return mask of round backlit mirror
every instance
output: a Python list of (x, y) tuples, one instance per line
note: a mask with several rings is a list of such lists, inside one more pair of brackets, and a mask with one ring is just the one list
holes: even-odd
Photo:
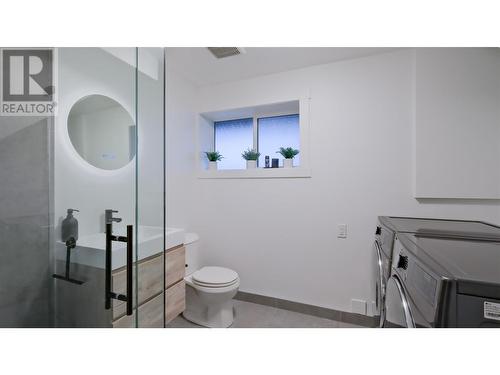
[(134, 158), (136, 151), (136, 130), (134, 121), (128, 111), (116, 101), (106, 96), (100, 95), (91, 95), (81, 99), (72, 106), (68, 118), (68, 131), (69, 137), (75, 149), (82, 158), (92, 165), (100, 169), (111, 170), (122, 168)]

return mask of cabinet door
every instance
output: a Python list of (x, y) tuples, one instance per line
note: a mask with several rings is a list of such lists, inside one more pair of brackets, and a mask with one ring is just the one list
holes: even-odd
[(166, 290), (165, 311), (166, 316), (165, 320), (165, 324), (167, 324), (185, 310), (185, 284), (184, 280), (183, 280), (172, 286)]
[[(163, 294), (161, 294), (139, 306), (138, 311), (138, 328), (163, 328), (164, 323), (163, 318), (164, 311), (163, 306)], [(113, 322), (113, 328), (135, 328), (135, 319), (136, 313), (134, 310), (134, 314), (130, 316), (124, 316)]]
[[(138, 300), (139, 306), (145, 301), (158, 294), (163, 292), (163, 254), (139, 262), (138, 269), (140, 277), (138, 279)], [(112, 276), (112, 280), (113, 290), (118, 293), (126, 294), (126, 270), (116, 272)], [(118, 300), (113, 300), (113, 320), (124, 315), (126, 311), (126, 303)]]
[(167, 288), (176, 283), (184, 278), (185, 274), (185, 246), (180, 246), (167, 251), (166, 255), (165, 270), (165, 284)]

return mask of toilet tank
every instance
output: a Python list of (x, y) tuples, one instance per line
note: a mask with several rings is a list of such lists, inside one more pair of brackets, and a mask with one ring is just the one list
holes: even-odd
[(186, 276), (191, 274), (201, 268), (201, 262), (200, 258), (201, 256), (199, 247), (200, 245), (199, 236), (195, 233), (185, 233), (185, 238), (184, 242), (186, 253)]

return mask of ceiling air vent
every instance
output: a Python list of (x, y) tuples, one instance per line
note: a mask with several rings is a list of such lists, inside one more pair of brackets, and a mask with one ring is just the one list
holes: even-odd
[(244, 49), (240, 47), (208, 47), (208, 50), (218, 59), (237, 55), (245, 53)]

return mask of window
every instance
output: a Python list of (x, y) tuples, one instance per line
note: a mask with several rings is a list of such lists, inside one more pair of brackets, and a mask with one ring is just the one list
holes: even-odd
[(220, 152), (223, 156), (223, 158), (218, 164), (218, 169), (241, 169), (245, 168), (245, 160), (241, 157), (241, 153), (248, 148), (253, 148), (253, 118), (246, 118), (244, 119), (240, 119), (214, 122), (214, 134), (215, 150)]
[[(275, 158), (282, 158), (282, 156), (276, 153), (281, 147), (291, 147), (300, 150), (300, 141), (299, 118), (299, 114), (293, 114), (293, 115), (266, 117), (262, 118), (258, 118), (257, 122), (258, 130), (258, 149), (261, 154), (259, 158), (259, 166), (265, 166), (265, 156), (268, 155), (270, 159)], [(294, 165), (296, 166), (300, 165), (300, 154), (294, 158)]]
[[(300, 150), (300, 138), (299, 115), (297, 114), (275, 116), (248, 118), (224, 121), (218, 121), (214, 122), (214, 136), (215, 150), (219, 151), (224, 157), (219, 163), (219, 169), (246, 169), (246, 161), (241, 157), (241, 153), (248, 148), (257, 150), (262, 154), (259, 158), (259, 167), (264, 167), (266, 154), (270, 159), (277, 158), (282, 159), (281, 155), (276, 153), (280, 147), (291, 147)], [(300, 165), (300, 154), (295, 157), (294, 166)]]

